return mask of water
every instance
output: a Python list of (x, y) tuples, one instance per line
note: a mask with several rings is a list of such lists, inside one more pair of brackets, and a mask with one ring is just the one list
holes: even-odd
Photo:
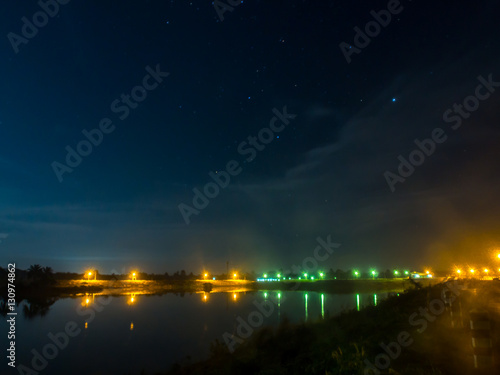
[[(167, 370), (176, 360), (185, 363), (189, 355), (193, 361), (209, 356), (210, 343), (217, 339), (223, 343), (223, 333), (236, 333), (241, 320), (248, 322), (250, 314), (252, 324), (258, 328), (260, 322), (264, 325), (278, 326), (285, 316), (292, 322), (314, 321), (336, 315), (343, 311), (376, 304), (388, 294), (322, 294), (314, 292), (296, 292), (260, 291), (243, 293), (208, 293), (149, 295), (134, 294), (110, 297), (91, 295), (56, 300), (52, 305), (41, 303), (31, 305), (31, 312), (23, 312), (30, 306), (25, 301), (19, 305), (16, 329), (17, 363), (32, 368), (33, 349), (49, 358), (46, 367), (40, 374), (72, 374), (76, 375), (111, 374), (137, 374), (144, 368), (148, 373)], [(56, 353), (47, 334), (57, 334), (64, 331), (68, 324), (73, 337), (69, 337), (67, 345)], [(0, 330), (7, 333), (6, 320), (2, 318)], [(257, 304), (265, 307), (266, 317), (260, 313)], [(59, 335), (62, 347), (65, 343), (64, 335)], [(0, 373), (4, 373), (6, 366), (2, 366)], [(36, 364), (43, 366), (43, 361)]]

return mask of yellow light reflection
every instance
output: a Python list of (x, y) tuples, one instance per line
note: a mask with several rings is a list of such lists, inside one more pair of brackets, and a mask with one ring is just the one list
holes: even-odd
[(132, 331), (134, 328), (134, 324), (132, 321), (130, 325), (130, 330)]
[(130, 296), (129, 300), (127, 302), (128, 305), (132, 305), (136, 303), (137, 301), (135, 292), (134, 294), (133, 292)]
[(206, 293), (204, 293), (202, 300), (203, 302), (207, 302), (208, 300), (208, 294)]
[(85, 322), (85, 329), (89, 328), (88, 327), (88, 322)]
[(233, 295), (233, 300), (236, 301), (237, 299), (237, 295), (235, 292)]

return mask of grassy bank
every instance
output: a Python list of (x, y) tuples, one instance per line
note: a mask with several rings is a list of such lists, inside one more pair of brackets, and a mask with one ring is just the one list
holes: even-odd
[[(443, 285), (434, 285), (419, 290), (415, 289), (383, 301), (376, 307), (372, 306), (359, 311), (351, 311), (325, 321), (309, 324), (291, 325), (285, 320), (278, 329), (263, 328), (246, 340), (231, 354), (223, 341), (212, 344), (210, 359), (194, 364), (177, 364), (166, 374), (171, 375), (186, 375), (273, 374), (377, 374), (367, 369), (367, 361), (374, 364), (378, 355), (384, 352), (380, 345), (396, 342), (403, 332), (407, 332), (405, 344), (412, 343), (402, 348), (385, 370), (379, 370), (383, 374), (490, 374), (495, 373), (491, 368), (481, 372), (474, 371), (469, 320), (469, 312), (474, 309), (483, 309), (489, 312), (493, 328), (491, 332), (495, 344), (500, 339), (497, 309), (487, 301), (499, 297), (499, 289), (492, 289), (488, 286), (478, 285), (476, 289), (458, 292), (453, 303), (454, 309), (458, 309), (452, 317), (449, 309), (437, 310), (443, 300)], [(497, 359), (500, 354), (497, 345), (493, 348)], [(422, 317), (425, 312), (428, 318)]]

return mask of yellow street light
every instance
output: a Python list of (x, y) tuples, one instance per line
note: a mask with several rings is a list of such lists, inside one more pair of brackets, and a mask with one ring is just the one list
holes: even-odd
[(204, 278), (205, 280), (208, 276), (208, 273), (204, 273)]
[(237, 278), (237, 274), (235, 272), (233, 275), (234, 280), (235, 279)]
[(87, 274), (88, 280), (89, 282), (91, 275), (92, 277), (92, 273), (90, 270)]

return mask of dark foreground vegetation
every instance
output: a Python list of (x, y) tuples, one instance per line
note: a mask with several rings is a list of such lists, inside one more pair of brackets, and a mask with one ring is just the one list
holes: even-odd
[[(491, 334), (493, 341), (493, 357), (499, 358), (498, 344), (500, 340), (498, 316), (487, 301), (498, 297), (498, 290), (485, 288), (479, 290), (459, 290), (450, 296), (454, 300), (451, 307), (444, 308), (443, 290), (448, 290), (442, 284), (420, 289), (414, 289), (398, 296), (391, 297), (378, 305), (358, 311), (351, 311), (325, 321), (309, 324), (291, 325), (286, 319), (278, 329), (264, 328), (254, 334), (231, 354), (223, 341), (212, 344), (210, 358), (201, 362), (176, 364), (166, 374), (170, 375), (289, 374), (347, 374), (495, 374), (498, 363), (479, 371), (473, 368), (473, 351), (471, 343), (470, 311), (476, 309), (488, 311), (492, 327)], [(389, 346), (390, 356), (382, 349), (381, 344)], [(398, 336), (407, 347), (390, 343), (398, 342)], [(375, 363), (381, 365), (384, 369), (375, 367)], [(383, 356), (390, 361), (383, 362)]]

